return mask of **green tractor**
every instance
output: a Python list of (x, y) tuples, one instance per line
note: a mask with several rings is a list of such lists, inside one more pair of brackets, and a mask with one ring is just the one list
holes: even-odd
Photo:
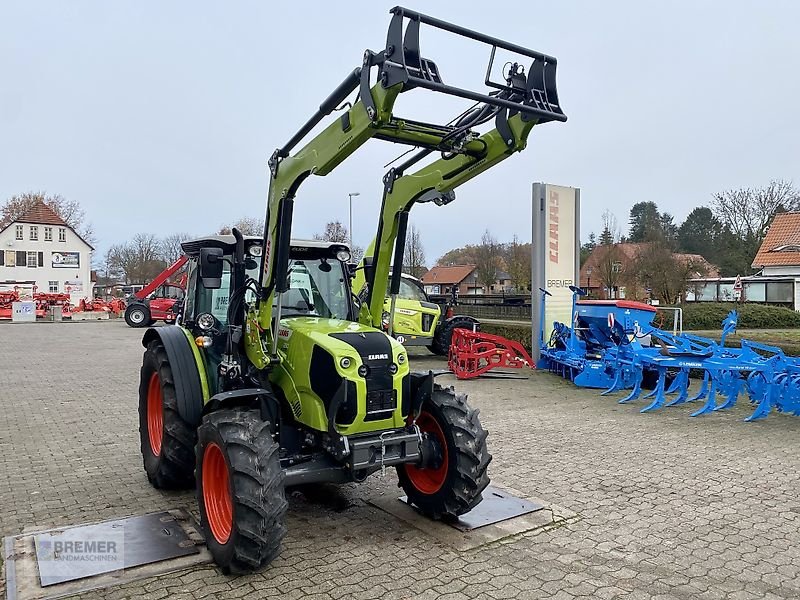
[[(416, 202), (448, 202), (454, 198), (453, 189), (522, 149), (535, 124), (566, 119), (557, 102), (554, 58), (399, 7), (393, 9), (386, 47), (380, 52), (365, 51), (361, 68), (352, 72), (287, 143), (270, 158), (271, 177), (264, 237), (247, 239), (234, 229), (232, 235), (202, 238), (182, 245), (189, 260), (186, 295), (180, 324), (147, 329), (139, 392), (141, 450), (148, 479), (156, 488), (195, 488), (203, 533), (214, 560), (225, 572), (244, 573), (261, 569), (277, 556), (285, 530), (285, 487), (304, 483), (361, 481), (392, 466), (410, 501), (431, 518), (454, 519), (476, 507), (489, 480), (487, 434), (465, 397), (435, 383), (435, 374), (411, 372), (405, 347), (381, 329), (390, 264), (402, 265), (408, 212)], [(373, 259), (365, 274), (370, 289), (363, 299), (352, 293), (349, 248), (342, 244), (291, 240), (295, 193), (306, 176), (325, 176), (371, 138), (420, 147), (417, 153), (387, 174)], [(419, 29), (423, 23), (491, 46), (490, 72), (496, 48), (533, 59), (527, 74), (519, 63), (510, 63), (503, 82), (486, 81), (493, 91), (483, 94), (443, 84), (437, 65), (419, 53)], [(470, 99), (479, 103), (448, 126), (401, 119), (392, 113), (399, 94), (417, 88)], [(339, 107), (338, 117), (296, 152), (291, 152), (324, 118)], [(391, 313), (395, 307), (401, 281), (399, 265), (391, 271)], [(404, 171), (435, 151), (443, 156), (411, 174)], [(495, 128), (481, 135), (474, 128), (494, 118)], [(353, 91), (357, 100), (345, 103)]]
[[(440, 305), (431, 301), (418, 279), (410, 275), (402, 274), (399, 289), (395, 302), (394, 317), (390, 320), (392, 297), (385, 297), (382, 319), (382, 328), (405, 346), (425, 346), (433, 353), (442, 356), (447, 356), (454, 330), (460, 328), (471, 330), (478, 330), (480, 325), (478, 320), (472, 316), (452, 314), (452, 308), (447, 306), (444, 313)], [(354, 288), (358, 289), (358, 276)]]

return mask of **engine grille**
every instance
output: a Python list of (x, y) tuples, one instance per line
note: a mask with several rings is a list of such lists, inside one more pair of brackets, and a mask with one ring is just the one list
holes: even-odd
[(379, 420), (389, 418), (397, 406), (397, 401), (396, 390), (375, 390), (367, 392), (365, 421)]

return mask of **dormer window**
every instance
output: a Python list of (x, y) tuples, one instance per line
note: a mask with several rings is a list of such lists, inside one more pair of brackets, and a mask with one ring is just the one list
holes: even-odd
[(786, 244), (775, 247), (771, 252), (800, 252), (800, 244)]

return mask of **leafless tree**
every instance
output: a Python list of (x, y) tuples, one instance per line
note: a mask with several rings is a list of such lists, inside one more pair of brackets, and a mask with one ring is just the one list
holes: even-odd
[(333, 221), (326, 224), (325, 229), (322, 234), (314, 234), (314, 239), (347, 244), (349, 241), (349, 234), (347, 228), (339, 221)]
[(363, 257), (364, 252), (363, 248), (354, 244), (352, 245), (349, 244), (350, 238), (347, 228), (339, 221), (335, 221), (326, 223), (325, 230), (320, 234), (316, 234), (313, 236), (315, 240), (320, 240), (338, 243), (346, 244), (350, 247), (351, 255), (351, 262), (359, 263)]
[(483, 286), (486, 293), (488, 293), (491, 287), (495, 282), (497, 278), (497, 272), (500, 267), (501, 251), (501, 247), (496, 240), (487, 229), (482, 236), (480, 245), (476, 247), (476, 273), (478, 282)]
[(427, 271), (425, 254), (420, 235), (419, 230), (410, 226), (406, 237), (404, 253), (404, 272), (418, 278), (422, 276)]
[(164, 269), (166, 264), (162, 257), (162, 250), (160, 241), (152, 234), (141, 233), (136, 235), (128, 242), (112, 246), (109, 250), (109, 268), (124, 273), (125, 283), (145, 283), (150, 281)]
[(34, 207), (37, 203), (42, 202), (50, 208), (71, 228), (75, 231), (86, 241), (92, 245), (96, 241), (92, 225), (86, 221), (85, 212), (77, 200), (69, 200), (58, 194), (48, 195), (44, 192), (30, 192), (11, 196), (0, 208), (0, 229), (17, 220)]
[(235, 222), (230, 224), (221, 226), (218, 232), (219, 235), (224, 235), (231, 234), (233, 227), (237, 228), (243, 235), (262, 236), (264, 232), (264, 221), (253, 217), (244, 217), (239, 219)]
[(697, 262), (687, 255), (674, 254), (667, 242), (663, 240), (647, 244), (642, 249), (634, 262), (632, 276), (640, 286), (650, 288), (651, 296), (666, 304), (675, 304), (682, 299), (689, 286), (689, 279), (697, 274), (705, 271), (705, 265)]
[(167, 265), (171, 264), (183, 255), (181, 244), (193, 237), (189, 234), (181, 232), (171, 234), (165, 237), (161, 241), (161, 257)]
[(518, 237), (514, 235), (512, 242), (507, 245), (506, 256), (506, 266), (511, 279), (512, 284), (517, 291), (521, 292), (529, 290), (531, 286), (531, 243), (520, 243)]
[(778, 212), (799, 210), (800, 206), (800, 191), (791, 182), (783, 180), (773, 180), (767, 186), (760, 188), (744, 188), (729, 190), (715, 194), (712, 203), (712, 209), (717, 219), (742, 242), (754, 241), (760, 244), (764, 237), (774, 215)]
[(601, 285), (607, 290), (607, 297), (612, 298), (617, 297), (617, 293), (625, 278), (624, 260), (625, 258), (617, 243), (599, 245), (595, 251), (597, 254), (597, 264), (595, 271), (600, 280)]

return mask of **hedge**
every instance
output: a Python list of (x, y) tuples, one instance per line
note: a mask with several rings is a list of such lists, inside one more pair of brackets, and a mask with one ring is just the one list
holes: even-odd
[[(721, 323), (730, 311), (734, 309), (738, 310), (738, 329), (775, 329), (800, 328), (800, 313), (785, 307), (748, 303), (741, 304), (727, 303), (689, 303), (683, 305), (683, 330), (714, 330), (721, 329)], [(665, 317), (664, 329), (670, 329), (672, 323), (670, 317)]]

